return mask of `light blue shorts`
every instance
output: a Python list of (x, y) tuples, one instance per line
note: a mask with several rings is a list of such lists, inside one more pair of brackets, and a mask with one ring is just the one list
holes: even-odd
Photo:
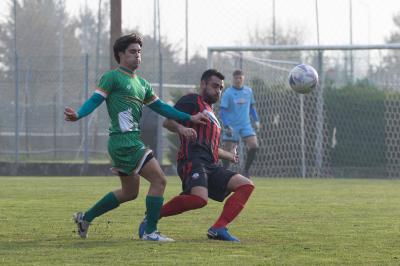
[(251, 124), (249, 124), (243, 127), (232, 127), (233, 129), (233, 133), (231, 137), (228, 137), (225, 132), (225, 130), (223, 130), (222, 136), (222, 140), (224, 141), (239, 142), (240, 138), (244, 138), (252, 136), (256, 136), (256, 134)]

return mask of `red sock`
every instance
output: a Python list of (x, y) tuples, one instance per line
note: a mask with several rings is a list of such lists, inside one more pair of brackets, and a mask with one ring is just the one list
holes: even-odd
[(195, 195), (180, 195), (175, 197), (169, 201), (165, 204), (163, 206), (160, 212), (160, 218), (175, 215), (191, 210), (197, 209), (203, 207), (207, 204), (207, 201), (200, 197)]
[(229, 223), (235, 219), (244, 207), (251, 194), (254, 189), (254, 186), (250, 184), (239, 186), (233, 194), (233, 195), (229, 197), (224, 205), (223, 210), (220, 216), (213, 226), (213, 227), (218, 228), (226, 227)]

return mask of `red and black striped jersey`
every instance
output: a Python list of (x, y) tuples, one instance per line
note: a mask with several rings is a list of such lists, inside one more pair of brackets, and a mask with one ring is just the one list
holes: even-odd
[(199, 112), (205, 113), (209, 118), (207, 125), (195, 124), (190, 121), (185, 122), (179, 121), (181, 125), (195, 129), (197, 134), (197, 139), (189, 141), (187, 139), (180, 137), (181, 145), (177, 157), (178, 161), (191, 160), (198, 158), (207, 160), (216, 163), (218, 162), (218, 150), (221, 130), (221, 126), (213, 111), (212, 106), (204, 101), (203, 101), (201, 96), (197, 94), (189, 94), (180, 98), (175, 105), (175, 108), (183, 112), (193, 115)]

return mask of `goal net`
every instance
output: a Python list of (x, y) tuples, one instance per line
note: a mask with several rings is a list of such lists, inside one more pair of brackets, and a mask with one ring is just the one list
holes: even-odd
[[(235, 69), (242, 69), (245, 74), (245, 84), (252, 87), (262, 126), (258, 134), (260, 148), (251, 170), (252, 175), (282, 177), (399, 177), (400, 149), (399, 134), (400, 98), (400, 75), (394, 70), (400, 65), (400, 60), (398, 47), (393, 48), (385, 47), (326, 47), (326, 49), (294, 46), (280, 50), (271, 46), (263, 50), (258, 47), (248, 47), (244, 49), (224, 47), (209, 48), (209, 66), (222, 72), (226, 77), (226, 87), (232, 83), (232, 74)], [(290, 69), (301, 62), (314, 66), (320, 76), (320, 84), (312, 93), (305, 95), (298, 94), (290, 89), (287, 80)], [(234, 170), (241, 170), (246, 158), (246, 148), (241, 141), (240, 149), (241, 155), (241, 165), (233, 166)]]

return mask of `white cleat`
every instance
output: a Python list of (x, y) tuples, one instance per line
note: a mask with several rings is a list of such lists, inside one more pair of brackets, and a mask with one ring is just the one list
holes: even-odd
[(171, 238), (169, 238), (160, 234), (160, 232), (156, 231), (153, 232), (149, 234), (145, 233), (144, 233), (141, 239), (143, 240), (150, 241), (167, 242), (173, 242), (175, 241)]
[(88, 229), (90, 225), (91, 224), (83, 219), (84, 215), (84, 213), (82, 212), (78, 212), (74, 214), (73, 217), (74, 220), (77, 225), (78, 233), (80, 237), (86, 239), (88, 236)]

